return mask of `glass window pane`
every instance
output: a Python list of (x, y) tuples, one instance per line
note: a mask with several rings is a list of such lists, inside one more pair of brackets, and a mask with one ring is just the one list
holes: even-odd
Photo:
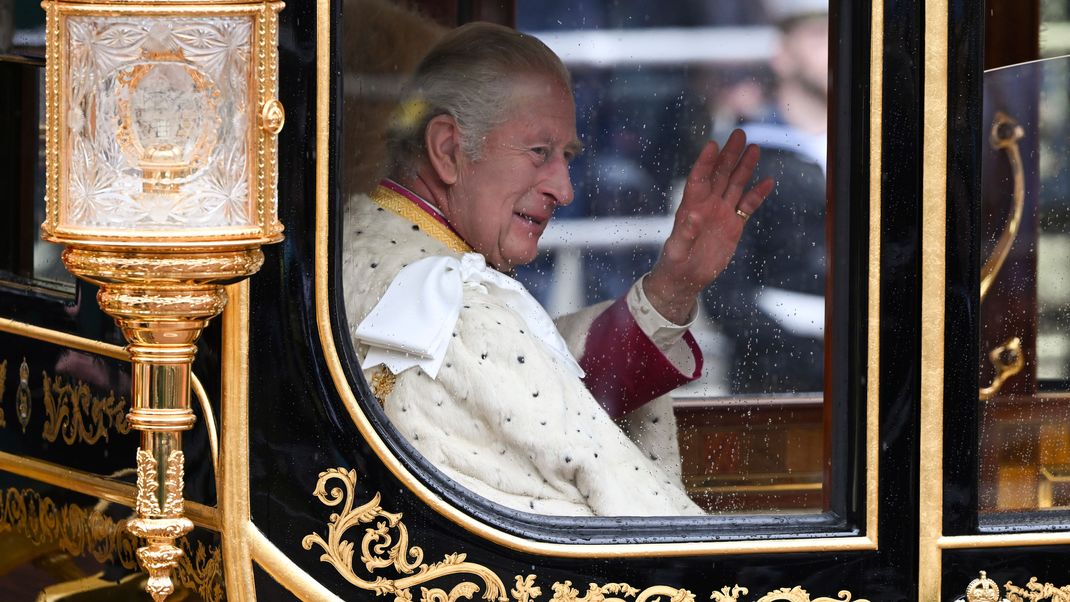
[(1, 198), (9, 218), (3, 227), (7, 229), (0, 245), (0, 279), (20, 287), (25, 286), (73, 295), (75, 279), (65, 268), (60, 259), (63, 247), (40, 240), (39, 227), (45, 216), (45, 128), (43, 60), (9, 56), (0, 58), (0, 79), (10, 92), (3, 97), (3, 109), (0, 113), (0, 139), (10, 155), (2, 167), (7, 185)]
[[(408, 96), (407, 79), (430, 44), (447, 30), (414, 12), (379, 6), (375, 23), (389, 23), (371, 48), (363, 35), (345, 36), (345, 85), (346, 295), (350, 329), (363, 328), (399, 272), (437, 252), (426, 245), (402, 260), (412, 236), (388, 236), (382, 212), (408, 213), (412, 228), (460, 253), (468, 243), (485, 254), (489, 264), (516, 278), (557, 323), (581, 365), (589, 359), (583, 336), (606, 315), (585, 308), (616, 299), (655, 346), (661, 335), (644, 329), (637, 282), (655, 266), (681, 206), (689, 170), (708, 140), (723, 144), (737, 127), (762, 151), (753, 176), (739, 182), (749, 188), (767, 177), (775, 183), (765, 203), (751, 215), (728, 213), (734, 227), (743, 216), (745, 226), (731, 262), (696, 299), (685, 356), (696, 367), (693, 351), (703, 359), (698, 377), (674, 388), (662, 407), (653, 402), (631, 413), (633, 424), (609, 429), (596, 436), (630, 437), (654, 468), (627, 463), (628, 472), (677, 478), (697, 506), (663, 513), (818, 512), (824, 508), (824, 331), (826, 276), (826, 183), (829, 64), (826, 2), (679, 2), (657, 7), (644, 2), (550, 1), (517, 4), (517, 28), (545, 43), (568, 68), (572, 97), (564, 137), (575, 135), (584, 148), (568, 164), (569, 189), (548, 216), (528, 208), (510, 213), (537, 225), (538, 252), (503, 266), (491, 252), (479, 246), (491, 217), (470, 220), (462, 207), (471, 182), (505, 191), (527, 166), (506, 168), (491, 179), (481, 170), (521, 148), (511, 142), (493, 146), (513, 115), (481, 135), (488, 154), (466, 153), (454, 168), (447, 137), (465, 129), (466, 117), (449, 113), (439, 122), (423, 113), (429, 103)], [(472, 459), (491, 451), (531, 470), (517, 476), (518, 483), (538, 475), (548, 452), (561, 467), (585, 461), (568, 453), (568, 439), (542, 438), (543, 448), (525, 451), (515, 436), (502, 437), (514, 419), (539, 432), (538, 410), (557, 407), (554, 396), (579, 395), (547, 375), (519, 378), (536, 360), (514, 351), (513, 329), (530, 339), (526, 310), (508, 306), (522, 320), (509, 332), (499, 317), (489, 320), (488, 348), (474, 350), (475, 371), (502, 370), (500, 405), (479, 409), (496, 415), (465, 414), (466, 428), (424, 429), (436, 412), (419, 406), (417, 386), (402, 363), (386, 369), (365, 331), (353, 337), (367, 379), (400, 433), (453, 479), (508, 506), (552, 514), (603, 513), (606, 507), (579, 498), (563, 505), (528, 503), (536, 494), (492, 476), (502, 463)], [(474, 373), (450, 393), (451, 352), (475, 344), (464, 324), (478, 319), (479, 297), (467, 294), (441, 364), (414, 362), (448, 405), (459, 395), (474, 407), (481, 376)], [(424, 137), (406, 147), (390, 129), (417, 122)], [(596, 471), (600, 480), (622, 469), (593, 462), (570, 472)], [(528, 110), (538, 116), (554, 98), (551, 85)], [(678, 369), (671, 341), (655, 353)], [(501, 77), (495, 96), (512, 98), (513, 86)], [(401, 295), (385, 314), (402, 313), (407, 296)], [(548, 153), (569, 144), (550, 135)], [(438, 196), (427, 173), (447, 183)], [(649, 364), (631, 380), (654, 379)], [(507, 354), (513, 366), (495, 365), (494, 355)], [(346, 5), (347, 16), (366, 7), (356, 0)], [(416, 149), (417, 164), (397, 161)], [(660, 439), (660, 447), (646, 448), (640, 439)], [(376, 56), (386, 48), (399, 50), (393, 57)], [(632, 348), (616, 348), (616, 355), (637, 354)], [(599, 384), (583, 381), (597, 398)], [(525, 398), (507, 402), (523, 386)]]
[[(1070, 57), (1060, 57), (991, 70), (985, 74), (985, 121), (991, 144), (984, 150), (982, 219), (985, 234), (981, 278), (980, 384), (981, 414), (980, 511), (989, 513), (1070, 507), (1070, 432), (1068, 419), (1070, 382), (1070, 288), (1070, 212), (1067, 207), (1070, 118), (1065, 90), (1070, 84)], [(1001, 520), (991, 513), (988, 520)]]

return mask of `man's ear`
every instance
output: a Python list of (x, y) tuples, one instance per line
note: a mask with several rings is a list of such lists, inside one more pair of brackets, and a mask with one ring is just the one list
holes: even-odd
[(430, 120), (425, 130), (425, 142), (429, 162), (441, 181), (448, 186), (455, 184), (458, 178), (459, 164), (459, 156), (462, 151), (460, 143), (460, 133), (457, 123), (452, 116), (444, 114), (435, 117)]

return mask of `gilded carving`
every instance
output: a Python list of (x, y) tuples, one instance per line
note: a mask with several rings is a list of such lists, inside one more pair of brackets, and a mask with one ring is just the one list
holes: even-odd
[(158, 488), (157, 473), (157, 462), (151, 453), (140, 448), (136, 451), (137, 489), (137, 496), (135, 502), (136, 512), (140, 515), (159, 514), (159, 505), (156, 494)]
[[(138, 570), (136, 550), (139, 541), (126, 530), (127, 519), (116, 521), (103, 514), (100, 510), (69, 504), (59, 506), (52, 500), (31, 489), (8, 488), (0, 498), (0, 531), (11, 529), (27, 538), (35, 545), (51, 544), (74, 556), (90, 556), (98, 562), (111, 562), (131, 570)], [(194, 545), (182, 538), (179, 543), (183, 553), (173, 574), (176, 584), (194, 591), (206, 602), (221, 602), (224, 597), (224, 582), (221, 553), (217, 546), (206, 546), (199, 541)]]
[[(782, 588), (769, 593), (758, 599), (758, 602), (772, 602), (776, 601), (795, 602), (850, 602), (852, 595), (849, 591), (844, 590), (838, 591), (837, 598), (825, 597), (811, 598), (808, 592), (799, 586), (791, 588)], [(870, 602), (860, 598), (855, 602)]]
[(1000, 602), (1000, 594), (998, 586), (994, 581), (988, 578), (985, 571), (980, 571), (979, 577), (970, 582), (966, 591), (966, 598), (968, 602)]
[(711, 594), (710, 599), (716, 602), (738, 602), (739, 597), (749, 593), (748, 589), (737, 584), (730, 588), (727, 586), (722, 587), (720, 591), (715, 591)]
[(20, 379), (19, 386), (16, 393), (16, 414), (20, 424), (23, 433), (25, 433), (30, 419), (32, 407), (32, 400), (29, 382), (29, 367), (24, 357), (19, 370)]
[[(505, 586), (495, 573), (483, 566), (465, 561), (466, 554), (449, 554), (441, 561), (431, 564), (423, 563), (423, 550), (419, 547), (409, 545), (407, 529), (401, 521), (402, 514), (385, 512), (379, 505), (381, 497), (377, 492), (366, 504), (354, 507), (356, 471), (337, 467), (320, 473), (314, 495), (327, 506), (343, 505), (341, 511), (331, 515), (326, 540), (318, 533), (306, 534), (301, 545), (308, 551), (315, 545), (323, 549), (321, 560), (330, 564), (350, 583), (378, 595), (392, 594), (398, 600), (412, 600), (411, 588), (448, 575), (474, 575), (482, 581), (482, 597), (487, 600), (506, 601)], [(456, 586), (448, 593), (440, 589), (421, 588), (421, 601), (426, 602), (452, 602), (462, 597), (469, 598), (481, 588), (473, 582), (465, 582)], [(353, 568), (355, 542), (343, 539), (349, 529), (365, 524), (372, 525), (364, 530), (360, 560), (369, 574), (368, 580), (359, 576)], [(370, 576), (374, 571), (391, 566), (399, 577)], [(333, 480), (339, 480), (344, 489), (336, 486), (327, 491), (327, 483)]]
[(126, 400), (120, 397), (117, 401), (113, 392), (103, 399), (92, 395), (89, 386), (81, 380), (76, 383), (65, 382), (61, 376), (51, 378), (44, 372), (43, 380), (45, 421), (41, 437), (48, 442), (55, 442), (62, 432), (62, 439), (68, 446), (80, 441), (91, 445), (102, 439), (109, 441), (109, 431), (113, 429), (120, 434), (128, 434), (131, 429), (126, 417)]
[(256, 20), (258, 48), (261, 60), (256, 61), (256, 94), (261, 107), (258, 130), (256, 134), (256, 160), (259, 168), (256, 172), (258, 225), (276, 231), (281, 230), (277, 218), (277, 211), (264, 212), (266, 202), (277, 202), (277, 150), (276, 137), (284, 125), (285, 114), (282, 106), (276, 98), (278, 87), (278, 52), (277, 48), (278, 30), (278, 11), (281, 7), (281, 2), (263, 5)]
[(1003, 599), (1007, 602), (1040, 602), (1046, 600), (1053, 602), (1070, 602), (1070, 585), (1058, 587), (1050, 583), (1040, 583), (1036, 577), (1031, 577), (1024, 587), (1015, 586), (1011, 581), (1007, 581), (1004, 586), (1006, 593), (1006, 598), (1001, 597), (999, 587), (992, 579), (988, 578), (986, 571), (980, 571), (979, 577), (970, 582), (966, 589), (966, 602), (999, 602)]
[(640, 590), (625, 583), (612, 583), (601, 585), (590, 583), (586, 594), (580, 598), (579, 591), (573, 588), (571, 581), (567, 581), (554, 583), (552, 587), (554, 594), (549, 602), (626, 602), (625, 598), (638, 602), (646, 602), (656, 600), (665, 600), (669, 602), (695, 602), (695, 595), (686, 589), (679, 589), (667, 586), (655, 586)]
[(518, 575), (515, 577), (516, 587), (509, 592), (515, 602), (531, 602), (540, 596), (542, 592), (540, 587), (535, 584), (536, 575), (527, 575), (525, 578)]
[(182, 489), (184, 476), (184, 453), (180, 450), (171, 451), (168, 457), (165, 475), (165, 500), (161, 508), (158, 498), (158, 468), (157, 461), (150, 452), (140, 448), (136, 451), (137, 467), (137, 496), (134, 509), (142, 516), (158, 516), (162, 515), (177, 516), (181, 514), (183, 509)]
[(1014, 585), (1009, 581), (1005, 584), (1006, 598), (1009, 602), (1039, 602), (1043, 600), (1050, 600), (1054, 602), (1070, 602), (1070, 585), (1057, 587), (1050, 583), (1039, 583), (1036, 577), (1031, 577), (1028, 583), (1022, 588)]
[[(333, 468), (320, 473), (314, 494), (326, 506), (342, 506), (341, 512), (331, 513), (326, 539), (317, 533), (307, 534), (301, 542), (306, 551), (318, 546), (324, 551), (319, 559), (332, 565), (350, 583), (377, 596), (393, 595), (395, 602), (411, 602), (414, 598), (411, 588), (451, 575), (472, 575), (478, 577), (483, 586), (466, 580), (449, 589), (420, 587), (420, 602), (455, 602), (461, 598), (470, 599), (482, 590), (482, 599), (503, 602), (535, 602), (543, 593), (535, 575), (515, 576), (515, 586), (507, 592), (501, 579), (487, 567), (466, 561), (465, 553), (447, 554), (441, 562), (424, 564), (422, 548), (409, 545), (408, 532), (400, 513), (389, 513), (380, 507), (381, 495), (377, 493), (365, 504), (354, 507), (357, 473), (353, 469)], [(641, 590), (626, 583), (589, 584), (583, 596), (568, 579), (550, 586), (553, 594), (548, 602), (695, 602), (696, 596), (688, 590), (664, 585), (651, 586)], [(759, 598), (757, 602), (851, 602), (852, 594), (846, 590), (839, 591), (836, 598), (825, 597), (813, 598), (800, 586), (778, 589)], [(354, 568), (355, 542), (343, 539), (347, 531), (361, 525), (374, 525), (365, 528), (359, 559), (368, 573), (366, 578), (358, 575)], [(737, 585), (730, 588), (725, 586), (709, 595), (716, 602), (739, 602), (739, 598), (748, 594), (748, 588)], [(392, 567), (399, 577), (392, 578), (371, 574), (385, 567)], [(332, 480), (340, 481), (342, 487), (334, 486), (328, 492), (327, 485)], [(870, 602), (860, 598), (853, 602)]]

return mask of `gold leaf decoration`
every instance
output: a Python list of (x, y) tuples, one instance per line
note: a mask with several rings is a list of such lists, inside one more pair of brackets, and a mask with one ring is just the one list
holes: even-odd
[(88, 385), (80, 380), (76, 383), (65, 382), (61, 375), (51, 379), (48, 374), (43, 373), (43, 401), (46, 418), (42, 433), (43, 440), (55, 442), (62, 432), (62, 440), (69, 446), (78, 441), (92, 445), (101, 439), (109, 441), (109, 431), (113, 429), (120, 434), (127, 434), (132, 430), (126, 419), (126, 400), (121, 397), (117, 400), (113, 391), (105, 399), (93, 396)]
[[(138, 540), (126, 530), (127, 518), (116, 521), (105, 515), (98, 508), (84, 508), (73, 504), (57, 505), (51, 498), (41, 496), (36, 490), (9, 488), (0, 497), (0, 531), (12, 530), (27, 538), (33, 545), (52, 545), (74, 556), (90, 556), (100, 563), (111, 562), (130, 570), (139, 570), (136, 554)], [(221, 552), (218, 546), (206, 546), (199, 541), (194, 545), (184, 538), (177, 542), (184, 553), (173, 576), (178, 585), (194, 591), (206, 602), (221, 602), (224, 598), (224, 582)]]
[(730, 588), (727, 586), (722, 587), (721, 591), (716, 591), (711, 594), (710, 598), (716, 602), (738, 602), (739, 597), (749, 593), (748, 589), (737, 584)]
[(135, 508), (138, 514), (142, 516), (157, 515), (161, 514), (156, 492), (158, 487), (157, 472), (157, 462), (150, 452), (138, 448), (136, 453), (137, 489), (137, 496), (135, 502)]
[[(331, 513), (326, 540), (318, 533), (307, 534), (302, 541), (303, 548), (310, 551), (315, 544), (325, 551), (319, 559), (332, 565), (351, 584), (379, 595), (393, 594), (398, 601), (412, 601), (411, 588), (450, 575), (474, 575), (482, 581), (482, 587), (466, 582), (453, 587), (448, 593), (440, 589), (422, 589), (422, 602), (453, 602), (462, 597), (469, 598), (480, 590), (484, 599), (506, 602), (505, 586), (495, 573), (483, 566), (467, 562), (464, 554), (448, 554), (441, 562), (424, 564), (422, 548), (409, 545), (407, 529), (401, 521), (402, 514), (385, 512), (379, 505), (381, 497), (377, 492), (366, 504), (354, 507), (357, 471), (335, 468), (320, 473), (314, 495), (327, 506), (342, 506), (341, 512)], [(361, 545), (361, 560), (369, 574), (367, 579), (358, 575), (353, 566), (355, 544), (343, 538), (352, 527), (374, 524), (365, 530)], [(397, 576), (391, 578), (371, 575), (375, 570), (392, 567)], [(340, 481), (345, 490), (336, 486), (327, 491), (327, 482)]]
[(165, 475), (166, 487), (166, 497), (162, 513), (168, 516), (181, 516), (183, 512), (184, 501), (182, 496), (184, 476), (184, 452), (180, 450), (174, 450), (169, 453)]
[(1049, 600), (1053, 602), (1070, 602), (1070, 585), (1057, 587), (1050, 583), (1040, 583), (1034, 575), (1022, 589), (1009, 581), (1004, 585), (1007, 601), (1012, 602), (1039, 602), (1043, 600)]
[[(320, 560), (333, 566), (350, 583), (377, 596), (394, 595), (394, 602), (413, 602), (412, 587), (420, 586), (420, 602), (455, 602), (463, 598), (469, 600), (482, 590), (482, 599), (509, 602), (502, 580), (490, 568), (468, 561), (465, 553), (446, 554), (438, 563), (424, 564), (422, 548), (409, 545), (408, 532), (400, 513), (390, 513), (380, 507), (381, 496), (377, 491), (367, 503), (354, 507), (357, 479), (356, 471), (339, 467), (321, 472), (313, 493), (323, 504), (333, 507), (342, 505), (341, 511), (330, 514), (326, 538), (317, 533), (308, 534), (301, 541), (307, 551), (318, 545), (323, 551)], [(583, 596), (568, 580), (552, 584), (553, 595), (548, 602), (695, 602), (695, 595), (690, 590), (663, 585), (651, 586), (641, 590), (626, 583), (589, 584)], [(800, 586), (775, 590), (760, 598), (757, 602), (852, 602), (852, 594), (846, 590), (839, 591), (836, 598), (823, 597), (813, 598)], [(515, 576), (515, 587), (508, 591), (513, 602), (535, 602), (542, 594), (542, 588), (536, 584), (537, 575)], [(361, 577), (353, 568), (355, 543), (344, 538), (345, 532), (360, 525), (367, 525), (361, 544), (361, 559), (369, 575)], [(422, 587), (428, 582), (451, 575), (474, 575), (482, 580), (483, 586), (467, 581), (454, 585), (449, 591), (439, 588)], [(737, 584), (712, 593), (709, 598), (717, 602), (740, 602), (739, 598), (748, 594), (750, 590)], [(371, 573), (390, 566), (400, 576), (388, 577)], [(338, 480), (342, 486), (326, 487), (331, 480)], [(860, 598), (853, 602), (870, 602)], [(1069, 598), (1053, 602), (1070, 602)]]
[(552, 587), (554, 595), (549, 602), (632, 602), (646, 602), (656, 600), (667, 600), (671, 602), (694, 602), (695, 598), (691, 591), (665, 586), (652, 586), (641, 591), (625, 583), (609, 583), (601, 586), (594, 583), (589, 583), (587, 593), (581, 597), (578, 590), (574, 589), (571, 581), (567, 581), (554, 583)]
[(532, 602), (542, 594), (541, 588), (535, 585), (536, 575), (528, 575), (525, 577), (515, 576), (516, 587), (509, 592), (516, 602)]
[(21, 427), (22, 432), (25, 433), (30, 419), (32, 408), (32, 401), (29, 380), (29, 367), (24, 357), (19, 370), (20, 381), (16, 394), (16, 414)]
[[(811, 598), (808, 592), (800, 586), (796, 586), (792, 588), (782, 588), (769, 593), (759, 599), (758, 602), (776, 602), (780, 601), (789, 602), (850, 602), (852, 598), (852, 594), (848, 591), (844, 590), (839, 591), (836, 598), (827, 597)], [(870, 602), (867, 600), (863, 599), (859, 599), (855, 602)]]
[(184, 453), (180, 450), (172, 450), (168, 456), (165, 475), (165, 484), (166, 498), (162, 507), (160, 506), (157, 493), (159, 487), (157, 462), (151, 453), (139, 447), (136, 453), (137, 469), (137, 497), (135, 501), (135, 509), (143, 517), (163, 515), (168, 516), (182, 516), (184, 501), (182, 494), (184, 474)]

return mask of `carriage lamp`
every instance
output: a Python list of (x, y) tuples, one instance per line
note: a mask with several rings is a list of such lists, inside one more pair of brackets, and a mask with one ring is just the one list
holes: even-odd
[(181, 434), (195, 423), (190, 404), (191, 369), (197, 339), (206, 323), (221, 312), (227, 300), (224, 286), (256, 273), (263, 260), (260, 245), (281, 241), (283, 228), (277, 217), (277, 138), (285, 117), (277, 96), (277, 18), (282, 2), (246, 0), (67, 1), (45, 0), (46, 22), (46, 219), (41, 227), (44, 239), (64, 245), (63, 262), (72, 273), (99, 286), (98, 302), (124, 332), (132, 366), (132, 407), (128, 422), (142, 433), (137, 456), (136, 515), (127, 528), (145, 543), (136, 553), (149, 578), (147, 590), (159, 602), (173, 591), (170, 575), (182, 553), (174, 542), (193, 528), (183, 509), (183, 456)]

